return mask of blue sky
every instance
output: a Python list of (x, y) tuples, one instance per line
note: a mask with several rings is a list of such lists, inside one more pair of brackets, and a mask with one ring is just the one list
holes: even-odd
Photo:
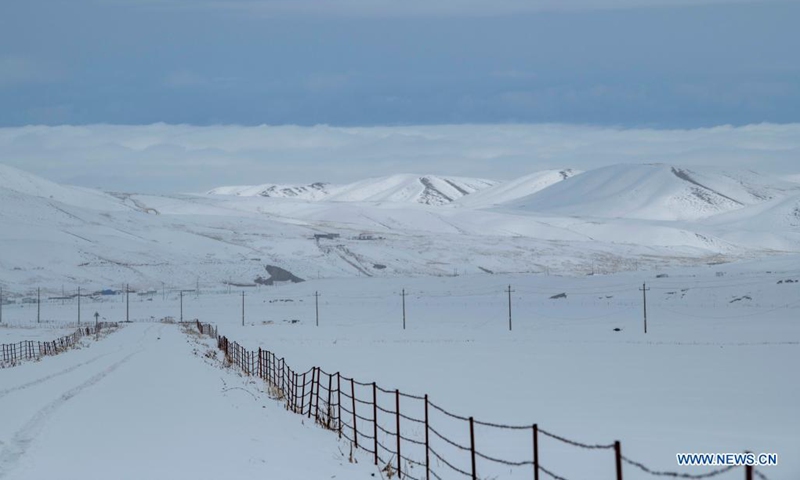
[(784, 123), (800, 121), (799, 1), (764, 0), (752, 2), (628, 0), (452, 0), (392, 2), (377, 0), (28, 0), (0, 2), (0, 127), (33, 124), (171, 124), (308, 125), (325, 124), (344, 126), (492, 123), (560, 123), (665, 128), (692, 128), (725, 124)]

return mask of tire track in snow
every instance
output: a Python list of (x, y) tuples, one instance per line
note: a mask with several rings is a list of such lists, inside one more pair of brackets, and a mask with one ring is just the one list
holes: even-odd
[(110, 353), (99, 355), (89, 360), (72, 366), (60, 371), (35, 380), (16, 387), (0, 390), (0, 399), (11, 393), (12, 393), (30, 388), (50, 380), (72, 372), (82, 367), (90, 364), (100, 359), (109, 355)]
[[(94, 363), (94, 362), (111, 354), (110, 352), (108, 353), (102, 354), (84, 362), (74, 365), (65, 369), (19, 386), (0, 390), (0, 399), (9, 394), (27, 389), (38, 385), (50, 380), (72, 372), (84, 366)], [(143, 337), (155, 326), (150, 325), (143, 333)], [(121, 345), (117, 352), (121, 351), (123, 347)], [(142, 345), (142, 339), (139, 340), (139, 345)]]
[[(18, 430), (0, 452), (0, 479), (4, 478), (16, 467), (49, 419), (64, 405), (73, 398), (89, 388), (95, 385), (126, 363), (133, 357), (145, 351), (144, 342), (148, 332), (155, 326), (150, 325), (145, 331), (137, 343), (141, 348), (108, 367), (77, 386), (61, 394), (58, 398), (39, 410), (22, 428)], [(162, 325), (158, 333), (163, 330)]]
[(113, 364), (101, 372), (91, 377), (86, 381), (62, 394), (58, 398), (41, 409), (19, 430), (13, 436), (10, 441), (0, 453), (0, 478), (3, 478), (12, 471), (21, 458), (25, 455), (28, 449), (51, 416), (57, 412), (60, 407), (85, 390), (98, 383), (121, 366), (126, 363), (134, 356), (141, 352), (141, 350), (130, 354), (118, 362)]

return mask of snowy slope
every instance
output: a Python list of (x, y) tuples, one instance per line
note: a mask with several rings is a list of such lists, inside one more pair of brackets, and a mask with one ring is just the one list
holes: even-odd
[(273, 198), (286, 198), (306, 200), (320, 200), (328, 196), (335, 187), (327, 183), (317, 182), (306, 185), (298, 185), (266, 184), (254, 186), (231, 186), (215, 188), (207, 193), (217, 195), (258, 196)]
[(517, 209), (563, 215), (611, 218), (628, 218), (658, 220), (695, 220), (738, 209), (800, 192), (797, 184), (749, 171), (739, 171), (714, 167), (686, 168), (662, 164), (617, 165), (595, 169), (571, 178), (508, 205)]
[(464, 197), (458, 199), (455, 203), (460, 206), (478, 208), (494, 206), (509, 202), (533, 194), (550, 186), (574, 176), (582, 172), (571, 169), (563, 169), (561, 170), (549, 170), (537, 172), (506, 182), (501, 183)]
[(63, 204), (81, 207), (87, 209), (116, 211), (130, 209), (110, 195), (99, 191), (79, 187), (63, 186), (17, 169), (0, 164), (0, 198), (4, 199), (25, 197), (32, 198), (38, 198)]
[(429, 205), (441, 205), (448, 204), (464, 196), (492, 186), (498, 183), (491, 180), (457, 177), (429, 175), (399, 174), (391, 176), (367, 179), (339, 186), (323, 183), (315, 183), (308, 185), (268, 185), (233, 187), (222, 187), (211, 190), (209, 194), (248, 196), (260, 196), (274, 198), (287, 198), (318, 201), (323, 200), (341, 202), (388, 202), (417, 203)]
[[(362, 276), (445, 275), (457, 272), (551, 272), (571, 275), (592, 272), (596, 267), (612, 271), (667, 264), (691, 264), (751, 257), (783, 251), (800, 251), (800, 238), (791, 232), (791, 224), (768, 221), (766, 214), (717, 221), (669, 222), (631, 218), (604, 219), (545, 214), (525, 209), (443, 208), (411, 201), (318, 201), (226, 195), (149, 195), (78, 192), (102, 200), (83, 207), (52, 200), (49, 196), (73, 189), (42, 181), (32, 195), (18, 192), (24, 187), (0, 188), (0, 251), (0, 285), (20, 293), (38, 285), (59, 288), (64, 283), (96, 288), (130, 282), (143, 288), (161, 284), (190, 285), (199, 279), (218, 286), (228, 281), (248, 283), (263, 273), (265, 264), (281, 265), (302, 278)], [(421, 191), (411, 189), (387, 190), (384, 183), (378, 191), (382, 198), (420, 199)], [(544, 189), (541, 194), (581, 178), (585, 173)], [(779, 187), (762, 188), (762, 194), (781, 194)], [(338, 234), (330, 238), (315, 238), (320, 233)], [(359, 198), (370, 198), (367, 190), (361, 190)], [(81, 202), (65, 195), (66, 201)], [(95, 209), (104, 202), (107, 209)]]

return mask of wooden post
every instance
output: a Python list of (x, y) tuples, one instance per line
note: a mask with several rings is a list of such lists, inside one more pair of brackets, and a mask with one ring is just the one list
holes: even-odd
[(354, 441), (356, 449), (358, 448), (358, 437), (357, 426), (356, 405), (356, 401), (354, 385), (354, 381), (351, 377), (351, 391), (352, 401), (353, 423)]
[(511, 294), (513, 291), (511, 287), (511, 285), (509, 285), (507, 290), (508, 296), (508, 309), (509, 331), (513, 330), (512, 329), (512, 301)]
[[(304, 401), (305, 395), (306, 377), (307, 373), (304, 373), (303, 376), (302, 380), (303, 384), (302, 389), (302, 394), (300, 412), (301, 416), (304, 412)], [(308, 414), (310, 418), (311, 405), (309, 405), (309, 410)], [(313, 370), (312, 372), (312, 392), (313, 390)]]
[(472, 476), (472, 480), (477, 480), (476, 459), (475, 437), (474, 432), (474, 421), (473, 417), (469, 417), (470, 430), (471, 454)]
[(403, 328), (405, 331), (406, 327), (406, 313), (405, 300), (406, 294), (404, 288), (402, 291), (402, 302), (403, 322)]
[(643, 303), (644, 325), (644, 332), (646, 335), (647, 331), (647, 313), (646, 296), (646, 292), (650, 289), (646, 287), (646, 283), (643, 283), (643, 288), (642, 286), (641, 290), (643, 293)]
[(402, 478), (401, 463), (402, 459), (401, 452), (401, 434), (400, 427), (401, 429), (400, 416), (400, 395), (399, 390), (396, 389), (396, 419), (397, 441), (397, 465), (398, 479)]
[(745, 468), (745, 480), (753, 480), (753, 475), (754, 467), (751, 465), (746, 465)]
[(332, 399), (332, 381), (333, 375), (329, 375), (328, 391), (327, 406), (327, 428), (330, 429), (332, 420), (332, 403), (331, 405)]
[(615, 440), (614, 447), (615, 452), (616, 472), (616, 480), (623, 480), (622, 471), (622, 461), (621, 446), (621, 442)]
[(318, 303), (319, 297), (319, 292), (315, 292), (315, 297), (316, 317), (316, 325), (318, 328), (319, 324), (319, 301)]
[[(320, 389), (320, 371), (319, 367), (313, 367), (316, 372), (316, 393), (315, 416), (315, 420), (319, 423), (319, 411)], [(313, 377), (312, 378), (312, 394), (314, 390)], [(312, 399), (313, 401), (313, 396)]]
[(538, 424), (533, 424), (533, 452), (534, 480), (539, 480), (539, 459), (538, 452), (539, 454), (538, 443)]
[(426, 394), (424, 398), (424, 406), (425, 428), (425, 456), (426, 476), (426, 480), (430, 480), (430, 458), (429, 425), (429, 413), (428, 408), (429, 404), (428, 395)]
[(258, 353), (258, 374), (259, 378), (263, 379), (264, 378), (262, 362), (262, 350), (259, 346)]
[(378, 466), (379, 459), (378, 448), (379, 450), (378, 433), (377, 403), (377, 387), (374, 381), (372, 385), (373, 389), (373, 418), (374, 424), (373, 428), (374, 442), (374, 464)]
[(337, 400), (338, 418), (337, 416), (338, 422), (338, 433), (340, 440), (342, 437), (341, 402), (341, 376), (339, 371), (336, 375), (337, 377)]

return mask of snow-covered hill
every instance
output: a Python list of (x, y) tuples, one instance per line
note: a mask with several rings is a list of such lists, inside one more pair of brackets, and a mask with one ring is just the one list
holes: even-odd
[(500, 183), (459, 199), (455, 203), (461, 206), (478, 208), (495, 206), (516, 200), (538, 192), (550, 186), (574, 176), (582, 172), (571, 169), (564, 169), (560, 170), (549, 170), (537, 172), (509, 181)]
[(209, 194), (248, 196), (258, 196), (274, 198), (287, 198), (316, 201), (323, 200), (341, 202), (387, 202), (418, 203), (428, 205), (443, 205), (448, 204), (466, 195), (491, 187), (497, 183), (493, 180), (430, 175), (399, 174), (383, 177), (366, 179), (349, 184), (337, 186), (325, 183), (315, 183), (307, 185), (278, 185), (270, 184), (255, 186), (221, 187), (211, 190)]
[(492, 186), (498, 183), (491, 180), (460, 177), (448, 177), (432, 175), (399, 174), (390, 176), (364, 180), (347, 185), (334, 191), (326, 200), (335, 201), (360, 202), (410, 202), (428, 205), (441, 205), (448, 204), (462, 197)]
[(207, 194), (218, 195), (257, 196), (272, 198), (285, 198), (305, 200), (321, 200), (328, 196), (335, 187), (328, 183), (316, 182), (311, 184), (305, 185), (267, 184), (253, 186), (235, 186), (219, 187), (211, 190)]
[[(317, 201), (230, 195), (165, 195), (111, 194), (59, 185), (10, 169), (4, 169), (0, 198), (0, 282), (7, 290), (23, 290), (35, 285), (88, 284), (107, 286), (128, 282), (144, 286), (190, 284), (200, 278), (213, 284), (252, 282), (269, 264), (284, 267), (300, 277), (382, 276), (498, 272), (551, 272), (571, 275), (602, 271), (621, 271), (665, 265), (728, 261), (784, 251), (800, 252), (796, 223), (799, 187), (752, 173), (684, 170), (670, 167), (645, 165), (615, 167), (574, 175), (525, 199), (564, 197), (568, 215), (559, 215), (556, 208), (538, 210), (523, 207), (481, 208), (440, 208), (436, 191), (448, 196), (480, 185), (428, 177), (429, 185), (420, 182), (420, 176), (397, 176), (373, 180)], [(635, 215), (615, 215), (622, 218), (598, 218), (608, 210), (625, 206), (626, 197)], [(641, 203), (645, 187), (660, 192), (655, 201)], [(704, 218), (695, 214), (726, 209), (733, 213)], [(696, 219), (664, 221), (674, 209), (677, 218)], [(625, 183), (637, 196), (615, 184)], [(665, 198), (685, 202), (665, 205)]]
[(69, 186), (63, 186), (53, 182), (17, 169), (0, 164), (0, 199), (5, 203), (11, 199), (34, 198), (57, 202), (68, 205), (95, 210), (109, 210), (113, 211), (129, 209), (112, 196), (102, 192), (85, 188)]
[(800, 185), (750, 171), (732, 170), (714, 167), (697, 167), (687, 168), (662, 164), (646, 164), (642, 165), (616, 165), (595, 169), (568, 179), (534, 194), (510, 203), (509, 207), (529, 211), (553, 214), (588, 217), (645, 219), (652, 220), (696, 220), (754, 205), (800, 192)]

